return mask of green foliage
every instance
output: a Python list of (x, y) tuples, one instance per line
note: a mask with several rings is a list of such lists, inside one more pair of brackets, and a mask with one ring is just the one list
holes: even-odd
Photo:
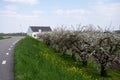
[[(73, 61), (71, 59), (70, 55), (64, 54), (66, 55), (58, 54), (60, 53), (55, 53), (55, 51), (48, 47), (42, 42), (37, 40), (30, 37), (26, 37), (17, 43), (15, 49), (15, 80), (103, 80), (100, 76), (96, 75), (96, 72), (98, 75), (98, 73), (100, 70), (99, 65), (98, 65), (92, 61), (89, 61), (88, 66), (86, 67), (82, 67), (82, 66), (77, 64)], [(110, 77), (104, 79), (105, 80), (119, 80), (120, 78), (120, 72), (117, 72), (110, 69), (109, 72)]]
[(0, 36), (26, 36), (28, 34), (24, 33), (0, 33)]

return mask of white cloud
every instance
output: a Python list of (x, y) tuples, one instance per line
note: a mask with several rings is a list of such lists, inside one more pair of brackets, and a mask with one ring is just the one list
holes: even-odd
[(34, 20), (37, 19), (35, 20), (39, 19), (39, 15), (32, 15), (26, 14), (28, 15), (22, 14), (20, 14), (15, 11), (5, 10), (1, 11), (0, 12), (0, 16), (4, 17), (13, 18), (25, 20)]
[(40, 16), (40, 15), (44, 13), (42, 10), (35, 10), (30, 12), (32, 13), (26, 14), (21, 14), (16, 11), (18, 11), (17, 6), (13, 5), (6, 5), (6, 7), (5, 5), (1, 11), (0, 9), (0, 16), (10, 17), (23, 18), (24, 19), (29, 18), (33, 19), (31, 18), (36, 18)]
[[(37, 15), (23, 14), (17, 13), (16, 11), (4, 10), (5, 11), (0, 11), (0, 19), (1, 17), (0, 23), (1, 21), (0, 25), (2, 26), (2, 30), (0, 31), (7, 32), (16, 32), (20, 31), (21, 33), (21, 29), (23, 30), (22, 31), (26, 32), (27, 28), (31, 25), (35, 25), (40, 23), (41, 21), (42, 23), (43, 18), (40, 17), (40, 14), (39, 16)], [(21, 28), (20, 29), (20, 25), (23, 25), (21, 27), (24, 27), (22, 28)], [(6, 29), (7, 26), (7, 31)], [(10, 29), (12, 30), (9, 30)]]
[(118, 16), (119, 15), (120, 17), (120, 3), (102, 3), (100, 4), (95, 4), (94, 7), (95, 12), (99, 14), (111, 17), (114, 16)]
[[(58, 9), (58, 10), (54, 11), (54, 13), (58, 18), (61, 19), (59, 20), (60, 22), (62, 21), (62, 23), (66, 23), (66, 24), (74, 24), (74, 23), (80, 23), (80, 22), (83, 22), (85, 18), (85, 15), (88, 15), (89, 14), (89, 11), (84, 9), (70, 9), (70, 10)], [(61, 20), (61, 21), (60, 20)]]
[(120, 2), (112, 2), (105, 0), (100, 0), (102, 1), (97, 1), (90, 4), (89, 3), (89, 8), (90, 14), (89, 15), (85, 15), (86, 20), (84, 21), (91, 24), (99, 25), (103, 27), (104, 29), (105, 26), (109, 26), (112, 21), (112, 26), (115, 26), (116, 30), (119, 24), (120, 26), (119, 22), (120, 20), (119, 16), (120, 18)]
[(64, 14), (64, 11), (61, 9), (57, 9), (59, 10), (54, 11), (54, 13), (59, 15)]
[(3, 11), (0, 11), (0, 16), (1, 16), (14, 17), (15, 15), (15, 17), (19, 15), (14, 11), (6, 10)]
[(83, 15), (87, 13), (89, 13), (89, 11), (82, 9), (77, 9), (67, 10), (59, 9), (53, 12), (60, 15)]
[(7, 2), (18, 3), (22, 3), (33, 4), (37, 4), (38, 2), (38, 0), (3, 0)]
[(33, 14), (39, 15), (44, 13), (44, 11), (40, 10), (35, 10), (34, 9)]
[(17, 6), (13, 5), (8, 5), (4, 6), (5, 10), (11, 10), (12, 11), (17, 10)]
[(2, 7), (4, 8), (1, 10), (0, 11), (0, 16), (10, 16), (8, 17), (12, 16), (16, 16), (17, 14), (16, 9), (17, 11), (17, 7), (14, 5), (7, 5)]

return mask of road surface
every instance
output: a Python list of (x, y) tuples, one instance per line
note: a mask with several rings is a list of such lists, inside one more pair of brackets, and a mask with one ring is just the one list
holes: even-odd
[(12, 38), (0, 40), (0, 80), (14, 80), (14, 57), (13, 59), (14, 54), (12, 53), (14, 53), (13, 49), (14, 51), (14, 46), (16, 43), (17, 42), (24, 37), (12, 37)]

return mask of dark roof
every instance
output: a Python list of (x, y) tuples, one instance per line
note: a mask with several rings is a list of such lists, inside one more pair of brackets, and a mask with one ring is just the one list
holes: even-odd
[(51, 26), (30, 26), (30, 28), (31, 28), (33, 32), (39, 32), (40, 28), (42, 32), (52, 31), (50, 27)]

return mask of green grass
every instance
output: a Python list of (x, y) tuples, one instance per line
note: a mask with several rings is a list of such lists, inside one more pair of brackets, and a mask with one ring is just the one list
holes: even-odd
[(1, 36), (0, 35), (0, 40), (3, 39), (5, 39)]
[(0, 40), (3, 39), (7, 39), (12, 37), (9, 36), (0, 36)]
[[(100, 72), (99, 66), (95, 63), (91, 61), (89, 61), (88, 67), (82, 67), (82, 66), (77, 64), (73, 61), (71, 59), (69, 55), (64, 55), (64, 56), (58, 53), (57, 53), (53, 50), (48, 47), (42, 42), (37, 40), (30, 37), (26, 37), (17, 43), (15, 49), (15, 80), (119, 80), (120, 78), (120, 72), (114, 71), (110, 69), (109, 68), (108, 72), (110, 76), (110, 77), (105, 78), (101, 78), (99, 75), (99, 70)], [(99, 68), (96, 68), (97, 67)]]

